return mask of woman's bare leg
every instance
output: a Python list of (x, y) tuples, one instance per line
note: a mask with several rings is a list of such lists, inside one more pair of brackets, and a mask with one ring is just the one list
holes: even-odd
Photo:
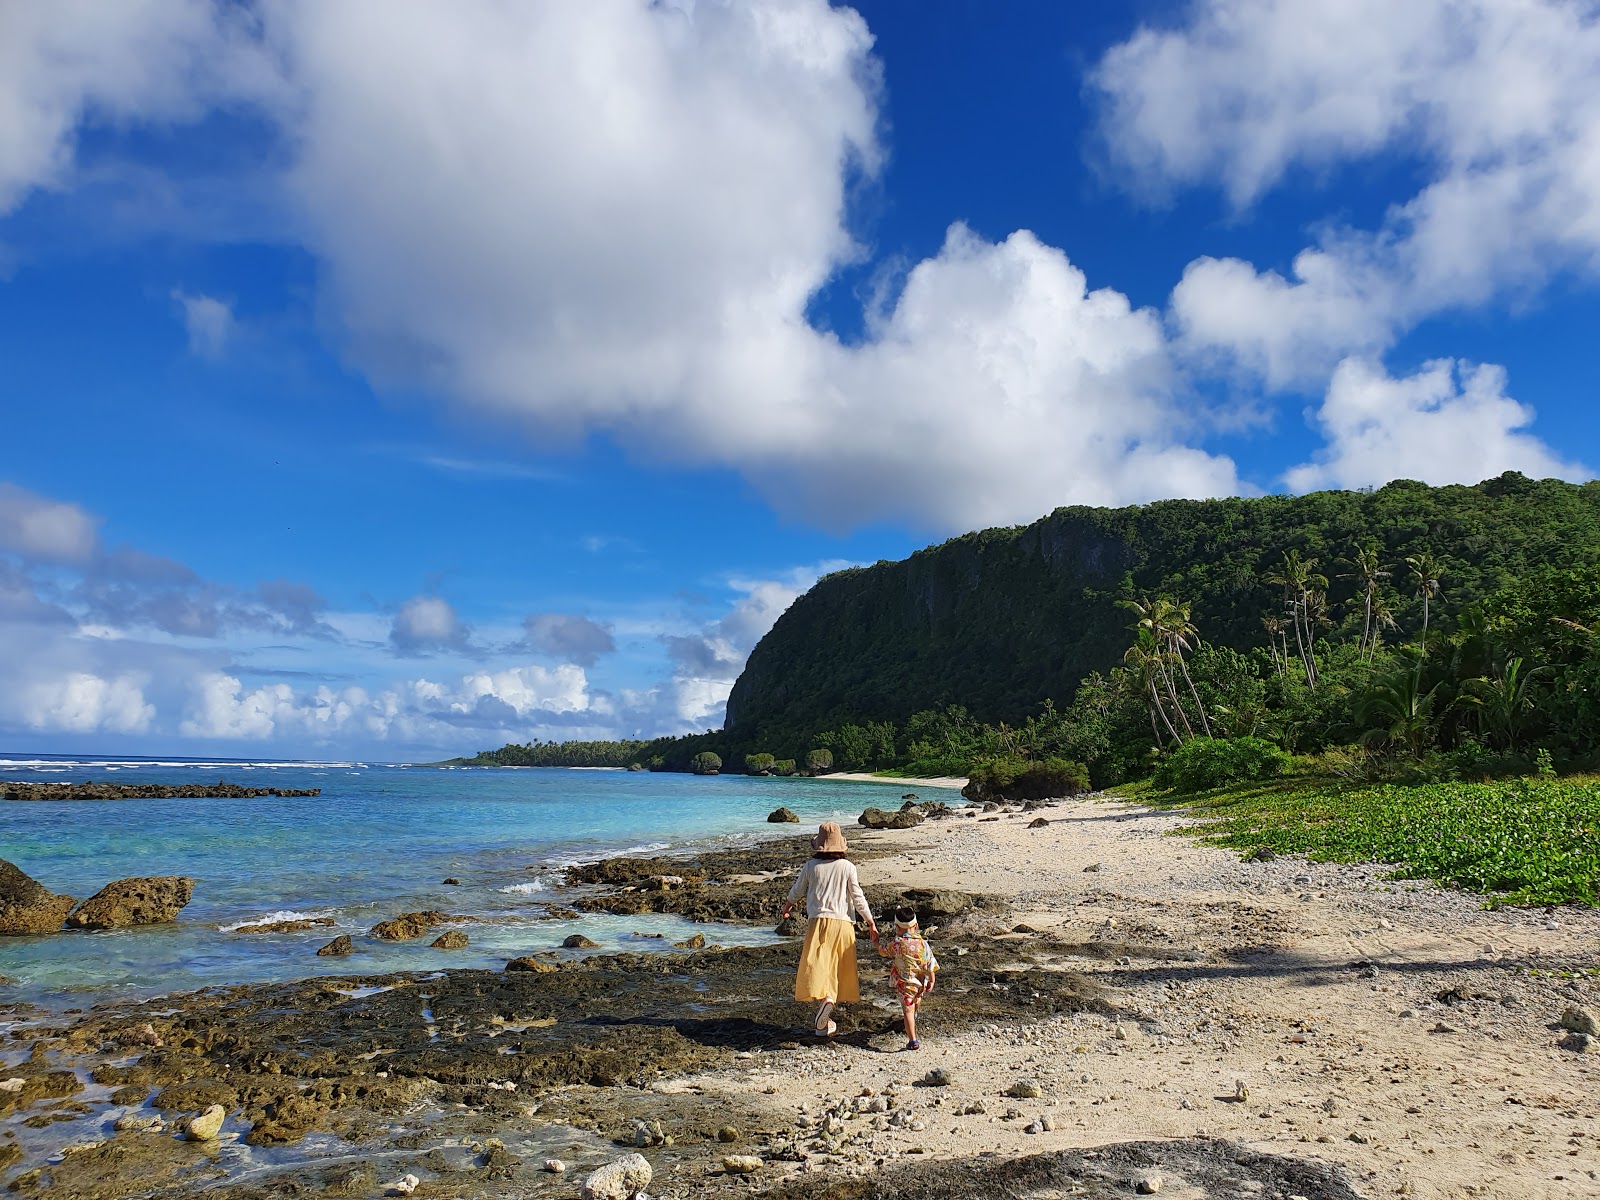
[(916, 1023), (917, 1002), (913, 1002), (903, 1005), (904, 1025), (908, 1042), (917, 1042)]

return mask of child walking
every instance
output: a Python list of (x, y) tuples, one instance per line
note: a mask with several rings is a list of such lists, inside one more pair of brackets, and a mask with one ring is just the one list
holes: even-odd
[(902, 1003), (905, 1030), (908, 1040), (906, 1049), (914, 1051), (920, 1048), (916, 1027), (916, 1013), (922, 999), (933, 991), (939, 964), (918, 926), (915, 911), (907, 906), (896, 909), (894, 937), (886, 940), (873, 939), (879, 954), (890, 959), (890, 976)]

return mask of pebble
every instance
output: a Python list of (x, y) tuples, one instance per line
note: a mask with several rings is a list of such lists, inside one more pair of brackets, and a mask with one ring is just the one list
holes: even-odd
[(761, 1157), (753, 1155), (730, 1155), (723, 1158), (723, 1170), (729, 1174), (748, 1174), (760, 1169), (763, 1164)]
[(952, 1085), (954, 1081), (954, 1074), (949, 1069), (942, 1067), (937, 1067), (930, 1070), (922, 1077), (921, 1082), (925, 1087), (946, 1087)]
[(629, 1200), (648, 1186), (653, 1178), (653, 1170), (647, 1159), (633, 1152), (598, 1168), (585, 1178), (581, 1192), (582, 1200)]
[(1044, 1094), (1041, 1086), (1036, 1080), (1019, 1080), (1011, 1085), (1004, 1094), (1009, 1097), (1018, 1099), (1041, 1098)]
[(1235, 1085), (1235, 1100), (1242, 1103), (1248, 1100), (1249, 1096), (1249, 1090), (1247, 1084), (1242, 1080), (1236, 1080)]
[(556, 1159), (546, 1159), (543, 1164), (543, 1170), (549, 1173), (558, 1174), (564, 1174), (567, 1168), (566, 1165), (562, 1160)]
[(202, 1113), (189, 1119), (184, 1131), (185, 1139), (192, 1141), (208, 1141), (216, 1139), (219, 1135), (227, 1112), (221, 1104), (213, 1104)]
[(717, 1131), (717, 1138), (719, 1142), (726, 1143), (730, 1143), (738, 1141), (741, 1133), (737, 1127), (730, 1125), (723, 1125)]
[(1142, 1176), (1136, 1183), (1136, 1193), (1146, 1195), (1160, 1193), (1163, 1182), (1161, 1176)]
[(1593, 1014), (1577, 1006), (1568, 1006), (1561, 1014), (1559, 1024), (1561, 1028), (1577, 1034), (1595, 1035), (1600, 1032), (1600, 1028)]
[(116, 1132), (159, 1132), (165, 1127), (161, 1117), (153, 1114), (127, 1113), (117, 1119), (113, 1127)]
[(408, 1196), (414, 1192), (421, 1182), (416, 1175), (407, 1174), (387, 1188), (387, 1195)]

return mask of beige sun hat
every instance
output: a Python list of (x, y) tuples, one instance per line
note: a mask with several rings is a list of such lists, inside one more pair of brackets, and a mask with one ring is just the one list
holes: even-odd
[(847, 843), (838, 822), (828, 821), (820, 824), (818, 833), (812, 839), (813, 850), (822, 853), (847, 853)]

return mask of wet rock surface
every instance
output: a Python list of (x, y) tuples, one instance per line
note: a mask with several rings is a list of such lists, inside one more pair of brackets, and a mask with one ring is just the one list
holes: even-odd
[(67, 918), (68, 927), (91, 930), (102, 930), (156, 924), (173, 920), (193, 897), (194, 880), (188, 877), (160, 876), (128, 878), (112, 882), (78, 906)]
[(913, 1165), (859, 1180), (791, 1180), (762, 1194), (775, 1200), (1037, 1200), (1070, 1196), (1091, 1200), (1118, 1200), (1138, 1191), (1140, 1179), (1163, 1178), (1163, 1189), (1213, 1200), (1292, 1195), (1311, 1200), (1362, 1200), (1338, 1172), (1319, 1165), (1254, 1152), (1228, 1142), (1199, 1139), (1184, 1141), (1132, 1142), (1005, 1160), (985, 1158), (963, 1163), (940, 1162)]
[[(300, 1195), (309, 1168), (294, 1159), (308, 1134), (332, 1135), (383, 1159), (366, 1174), (347, 1161), (322, 1172), (327, 1194), (370, 1195), (373, 1179), (395, 1179), (405, 1170), (462, 1184), (447, 1195), (495, 1197), (537, 1195), (529, 1181), (555, 1179), (541, 1165), (551, 1149), (588, 1172), (617, 1157), (605, 1145), (634, 1146), (638, 1127), (666, 1129), (645, 1151), (705, 1149), (720, 1166), (729, 1137), (752, 1141), (742, 1155), (760, 1157), (771, 1144), (771, 1117), (756, 1094), (743, 1110), (672, 1092), (666, 1081), (697, 1072), (737, 1071), (743, 1061), (813, 1046), (789, 993), (795, 965), (792, 944), (675, 954), (617, 953), (560, 962), (529, 955), (531, 969), (329, 978), (208, 991), (68, 1015), (31, 1031), (51, 1071), (29, 1069), (16, 1090), (0, 1093), (0, 1112), (43, 1113), (69, 1122), (104, 1123), (112, 1138), (54, 1161), (22, 1161), (20, 1194), (108, 1200), (135, 1195), (253, 1197)], [(1080, 976), (1029, 960), (1012, 945), (979, 941), (962, 958), (962, 970), (941, 983), (941, 1021), (946, 1029), (1067, 1013), (1112, 1011), (1107, 996)], [(838, 1011), (840, 1044), (898, 1046), (899, 1020), (866, 1004)], [(238, 1181), (218, 1159), (239, 1136), (247, 1146), (281, 1148), (278, 1170), (258, 1166)], [(535, 1126), (565, 1130), (578, 1141), (516, 1151), (488, 1142)], [(154, 1122), (132, 1121), (112, 1130), (117, 1117), (143, 1109), (165, 1117), (180, 1132), (202, 1113), (201, 1142), (156, 1132)], [(88, 1071), (104, 1093), (80, 1112), (59, 1113), (83, 1088), (76, 1070)], [(464, 1174), (462, 1138), (479, 1146)], [(777, 1172), (749, 1171), (763, 1186)]]
[(0, 935), (20, 935), (52, 933), (60, 929), (74, 902), (74, 897), (55, 894), (9, 861), (0, 860)]

